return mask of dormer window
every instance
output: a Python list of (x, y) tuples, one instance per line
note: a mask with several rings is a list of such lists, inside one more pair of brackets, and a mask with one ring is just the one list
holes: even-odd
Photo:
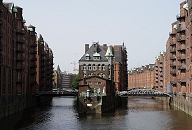
[(100, 60), (100, 54), (96, 52), (97, 53), (93, 54), (93, 59), (96, 60)]
[(86, 60), (89, 60), (90, 58), (89, 54), (86, 54), (85, 57)]

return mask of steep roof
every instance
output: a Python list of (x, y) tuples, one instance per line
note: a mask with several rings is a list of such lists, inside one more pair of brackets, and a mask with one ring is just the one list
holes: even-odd
[(92, 45), (88, 50), (81, 58), (79, 61), (85, 61), (86, 60), (86, 56), (90, 55), (89, 56), (89, 60), (93, 60), (94, 55), (95, 56), (99, 56), (100, 54), (100, 61), (107, 61), (108, 60), (105, 56), (106, 52), (103, 48), (102, 46), (101, 46), (97, 43), (93, 43)]
[(111, 49), (109, 45), (106, 53), (105, 56), (109, 56), (107, 57), (112, 56), (113, 56), (112, 50)]
[(122, 63), (122, 57), (121, 59), (122, 53), (122, 46), (121, 45), (119, 45), (115, 47), (118, 47), (118, 49), (113, 50), (116, 63), (117, 62)]

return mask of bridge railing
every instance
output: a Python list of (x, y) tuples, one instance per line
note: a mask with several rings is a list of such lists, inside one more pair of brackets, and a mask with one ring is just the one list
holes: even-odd
[(134, 90), (117, 92), (117, 95), (120, 96), (125, 96), (123, 97), (128, 96), (162, 96), (167, 97), (171, 97), (173, 96), (167, 93), (162, 92), (157, 90), (149, 89), (134, 89)]

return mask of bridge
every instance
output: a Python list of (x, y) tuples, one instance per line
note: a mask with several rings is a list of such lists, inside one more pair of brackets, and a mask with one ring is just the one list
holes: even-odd
[(55, 90), (52, 91), (40, 92), (36, 95), (39, 96), (49, 96), (56, 97), (59, 96), (57, 97), (62, 96), (77, 96), (78, 94), (78, 92), (75, 92), (63, 90), (53, 91)]
[(122, 97), (135, 96), (141, 96), (156, 97), (172, 97), (172, 95), (167, 93), (162, 92), (157, 90), (151, 89), (130, 89), (132, 90), (118, 92), (117, 95)]

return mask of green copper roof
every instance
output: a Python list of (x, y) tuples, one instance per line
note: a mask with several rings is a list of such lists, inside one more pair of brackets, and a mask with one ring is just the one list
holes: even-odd
[(99, 57), (100, 55), (100, 54), (96, 52), (96, 53), (93, 54), (94, 57)]
[(113, 56), (112, 52), (110, 47), (109, 46), (105, 55), (106, 56)]
[(176, 24), (172, 27), (175, 29), (177, 29), (177, 24)]
[(188, 3), (187, 3), (183, 5), (183, 8), (187, 10), (188, 10)]

